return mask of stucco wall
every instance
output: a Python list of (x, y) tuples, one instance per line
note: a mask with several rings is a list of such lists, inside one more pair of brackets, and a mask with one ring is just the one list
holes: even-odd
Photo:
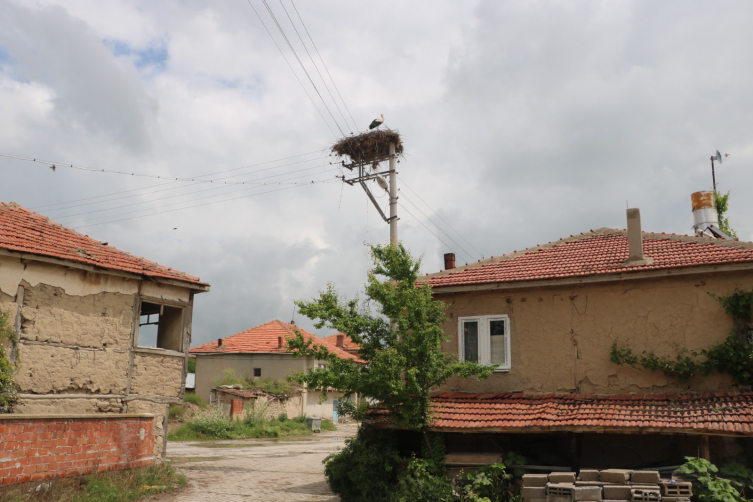
[(162, 455), (164, 437), (162, 429), (168, 403), (181, 401), (185, 355), (149, 353), (134, 347), (135, 320), (134, 310), (139, 296), (181, 303), (186, 314), (185, 337), (190, 337), (191, 292), (186, 288), (143, 281), (139, 279), (77, 269), (64, 266), (21, 259), (0, 254), (0, 309), (9, 311), (15, 319), (22, 294), (23, 302), (20, 310), (19, 355), (16, 383), (22, 398), (17, 411), (27, 413), (55, 413), (146, 412), (155, 414), (156, 455)]
[(700, 391), (730, 388), (732, 381), (727, 375), (699, 376), (684, 384), (659, 374), (610, 363), (610, 348), (614, 342), (627, 343), (638, 353), (644, 350), (674, 357), (682, 347), (699, 351), (725, 339), (732, 328), (732, 319), (709, 293), (724, 295), (732, 293), (736, 287), (750, 288), (753, 284), (753, 274), (736, 272), (592, 284), (566, 287), (487, 291), (446, 294), (437, 294), (436, 298), (446, 303), (448, 320), (443, 327), (448, 340), (443, 349), (454, 354), (458, 353), (458, 316), (509, 314), (511, 339), (511, 371), (497, 373), (483, 382), (451, 379), (440, 390), (491, 392), (520, 391), (538, 393), (554, 392), (611, 393), (671, 392), (689, 389)]
[(253, 378), (253, 368), (262, 368), (261, 379), (285, 380), (292, 373), (305, 371), (309, 364), (308, 357), (298, 358), (288, 354), (212, 354), (206, 355), (198, 354), (196, 360), (196, 394), (208, 402), (211, 389), (218, 378), (222, 376), (223, 371), (229, 368), (234, 370), (240, 378)]

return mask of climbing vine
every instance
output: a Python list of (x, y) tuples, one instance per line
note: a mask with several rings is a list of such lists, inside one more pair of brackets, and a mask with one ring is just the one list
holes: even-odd
[(9, 341), (13, 344), (17, 343), (15, 332), (10, 320), (11, 316), (9, 312), (0, 310), (0, 413), (6, 413), (11, 412), (13, 407), (18, 401), (17, 395), (13, 379), (14, 373), (14, 367), (5, 351), (6, 342)]
[(750, 335), (750, 324), (753, 311), (753, 291), (742, 291), (737, 288), (732, 295), (722, 297), (712, 294), (723, 306), (726, 312), (733, 316), (735, 327), (728, 337), (722, 342), (700, 351), (691, 351), (684, 347), (675, 357), (658, 356), (652, 352), (642, 351), (639, 356), (628, 346), (619, 346), (616, 342), (611, 346), (610, 360), (616, 364), (642, 368), (649, 371), (659, 371), (672, 378), (684, 382), (697, 375), (707, 376), (713, 373), (729, 373), (737, 384), (748, 386), (753, 385), (753, 345)]
[(731, 228), (728, 218), (724, 216), (728, 210), (730, 193), (729, 191), (724, 195), (715, 190), (713, 193), (715, 203), (717, 210), (720, 230), (721, 230), (731, 237), (736, 239), (738, 237), (734, 229)]

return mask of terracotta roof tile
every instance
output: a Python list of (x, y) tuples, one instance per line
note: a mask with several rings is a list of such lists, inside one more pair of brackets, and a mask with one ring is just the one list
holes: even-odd
[(278, 338), (282, 337), (284, 341), (295, 337), (295, 331), (299, 331), (306, 340), (312, 340), (314, 345), (321, 346), (336, 354), (343, 359), (350, 359), (362, 363), (357, 357), (314, 335), (301, 328), (278, 320), (274, 320), (227, 337), (222, 339), (222, 345), (218, 347), (216, 340), (190, 349), (190, 354), (227, 353), (273, 353), (290, 354), (289, 350), (284, 346), (280, 348)]
[(361, 347), (352, 340), (349, 336), (342, 333), (338, 333), (324, 338), (322, 339), (330, 344), (337, 345), (337, 337), (341, 335), (344, 337), (343, 342), (343, 349), (347, 351), (359, 351)]
[(443, 393), (434, 395), (431, 402), (432, 416), (430, 428), (434, 430), (491, 430), (515, 432), (519, 429), (550, 431), (569, 431), (581, 427), (618, 432), (633, 428), (667, 432), (722, 432), (731, 434), (750, 433), (753, 428), (753, 392), (715, 391), (711, 392), (675, 395), (588, 395), (566, 394), (531, 395), (514, 393), (489, 394)]
[(103, 269), (114, 270), (157, 278), (171, 279), (177, 281), (205, 285), (200, 279), (158, 264), (120, 250), (56, 223), (45, 217), (12, 202), (0, 204), (0, 247), (11, 251), (46, 256), (85, 264)]
[(753, 269), (753, 243), (666, 234), (644, 233), (643, 242), (644, 255), (653, 259), (653, 263), (630, 267), (623, 265), (628, 256), (628, 244), (626, 231), (604, 228), (528, 249), (485, 260), (455, 269), (425, 276), (421, 280), (433, 287), (554, 279), (568, 277), (581, 277), (602, 274), (625, 273), (720, 264), (750, 263)]

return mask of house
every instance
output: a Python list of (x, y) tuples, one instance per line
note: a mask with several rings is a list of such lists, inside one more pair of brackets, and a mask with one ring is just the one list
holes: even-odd
[(356, 343), (347, 335), (343, 333), (339, 333), (323, 338), (323, 340), (342, 349), (347, 352), (358, 357), (361, 347)]
[(753, 243), (696, 236), (642, 233), (638, 210), (629, 209), (627, 231), (603, 228), (453, 269), (453, 256), (448, 256), (446, 270), (425, 276), (420, 281), (431, 285), (434, 297), (446, 304), (444, 351), (464, 360), (497, 366), (492, 376), (484, 381), (451, 379), (432, 397), (433, 418), (429, 429), (447, 434), (448, 452), (515, 450), (539, 465), (630, 468), (653, 465), (679, 465), (685, 455), (701, 455), (714, 461), (730, 459), (753, 447), (753, 394), (750, 388), (736, 384), (727, 373), (691, 377), (686, 383), (657, 372), (611, 362), (612, 347), (630, 347), (637, 355), (645, 351), (674, 360), (683, 348), (697, 352), (725, 340), (733, 328), (733, 319), (713, 295), (722, 296), (753, 287)]
[(0, 309), (10, 313), (19, 342), (11, 348), (11, 358), (16, 366), (16, 384), (21, 400), (15, 412), (32, 414), (154, 413), (155, 456), (164, 456), (168, 405), (182, 401), (186, 372), (187, 351), (191, 340), (193, 296), (209, 290), (209, 285), (194, 277), (122, 251), (65, 227), (14, 203), (0, 203)]
[[(197, 356), (196, 365), (196, 393), (203, 399), (209, 401), (212, 390), (226, 369), (233, 369), (238, 376), (248, 379), (259, 378), (263, 379), (284, 380), (290, 375), (297, 372), (303, 372), (325, 364), (307, 356), (299, 357), (287, 350), (287, 340), (295, 337), (295, 331), (299, 332), (308, 340), (325, 347), (342, 358), (359, 361), (357, 357), (334, 345), (292, 324), (274, 320), (227, 337), (192, 348), (189, 353)], [(335, 410), (336, 400), (342, 398), (342, 393), (332, 391), (328, 391), (326, 400), (321, 400), (321, 390), (311, 389), (302, 389), (301, 396), (302, 403), (301, 408), (305, 416), (318, 416), (332, 420), (336, 415)]]

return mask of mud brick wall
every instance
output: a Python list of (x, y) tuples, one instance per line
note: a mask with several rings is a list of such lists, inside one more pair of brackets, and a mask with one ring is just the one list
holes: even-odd
[(47, 479), (153, 465), (155, 461), (155, 439), (152, 432), (154, 417), (150, 415), (121, 414), (95, 415), (60, 415), (56, 416), (12, 415), (0, 415), (0, 486)]

